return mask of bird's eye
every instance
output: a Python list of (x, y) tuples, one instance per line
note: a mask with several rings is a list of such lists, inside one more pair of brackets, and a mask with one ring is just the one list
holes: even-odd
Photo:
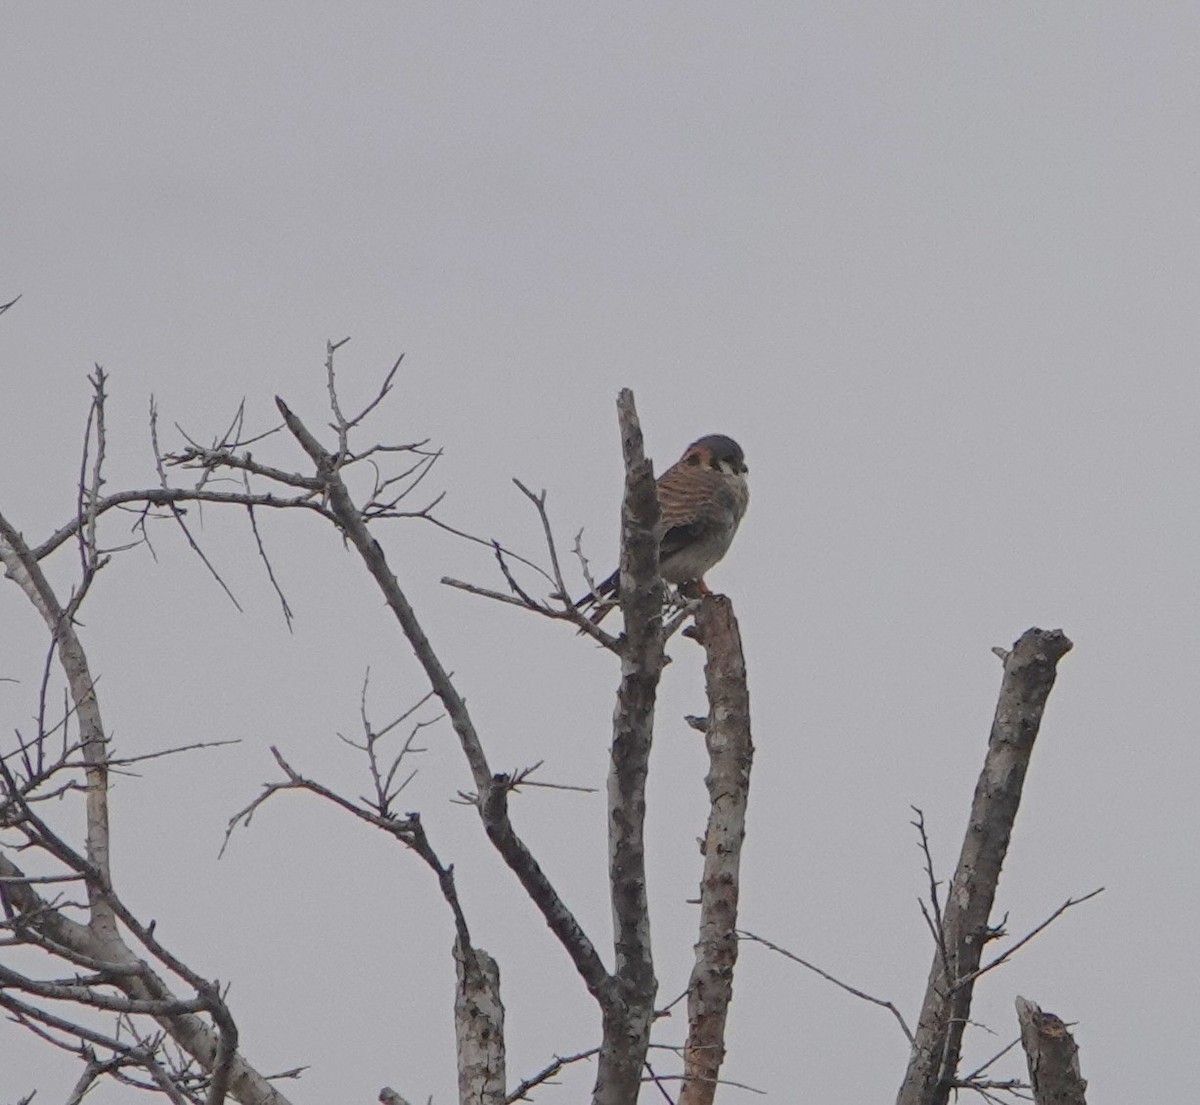
[(687, 458), (687, 463), (692, 466), (696, 466), (701, 464), (702, 460), (701, 455), (694, 453)]

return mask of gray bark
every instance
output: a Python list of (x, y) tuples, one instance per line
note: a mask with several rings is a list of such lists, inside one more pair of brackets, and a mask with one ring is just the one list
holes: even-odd
[(622, 671), (614, 715), (608, 791), (609, 878), (614, 930), (613, 986), (601, 1003), (603, 1032), (592, 1105), (630, 1105), (637, 1100), (650, 1037), (657, 987), (652, 956), (644, 844), (645, 792), (652, 741), (657, 688), (664, 661), (662, 615), (663, 586), (658, 574), (658, 545), (655, 533), (660, 512), (652, 467), (646, 458), (632, 393), (624, 388), (617, 399), (626, 475), (622, 515), (620, 600), (626, 628), (622, 646)]
[(1059, 661), (1073, 645), (1060, 630), (1027, 630), (1004, 657), (1004, 673), (984, 766), (977, 785), (958, 866), (949, 889), (909, 1065), (897, 1098), (897, 1105), (946, 1105), (955, 1084), (963, 1035), (971, 1005), (974, 980), (985, 944), (990, 937), (989, 919), (1021, 795), (1023, 783)]
[[(67, 954), (110, 967), (104, 974), (132, 1000), (166, 1008), (181, 1004), (164, 981), (121, 940), (105, 941), (89, 927), (64, 917), (29, 886), (18, 882), (7, 882), (4, 888), (4, 894), (19, 921), (61, 946)], [(204, 1069), (213, 1071), (221, 1061), (222, 1042), (220, 1034), (195, 1013), (164, 1013), (152, 1014), (157, 1022), (182, 1049), (197, 1060)], [(243, 1105), (288, 1105), (288, 1099), (268, 1082), (238, 1054), (233, 1054), (227, 1063), (229, 1096)], [(9, 879), (19, 878), (22, 872), (4, 856), (0, 856), (0, 874)]]
[(1035, 1105), (1085, 1105), (1086, 1080), (1081, 1076), (1076, 1043), (1063, 1021), (1054, 1014), (1044, 1012), (1034, 1003), (1018, 995), (1015, 1002), (1021, 1029), (1021, 1041), (1027, 1059)]
[[(86, 777), (86, 856), (79, 856), (41, 824), (38, 834), (59, 860), (84, 876), (88, 897), (88, 924), (73, 922), (37, 894), (29, 884), (15, 881), (3, 883), (3, 901), (17, 931), (24, 927), (61, 947), (64, 957), (75, 957), (97, 963), (101, 974), (154, 1019), (173, 1041), (213, 1076), (214, 1089), (209, 1100), (223, 1101), (226, 1093), (245, 1105), (286, 1105), (286, 1099), (236, 1053), (236, 1029), (215, 987), (174, 958), (125, 908), (113, 889), (110, 873), (107, 739), (85, 651), (73, 624), (20, 533), (0, 515), (0, 561), (43, 618), (53, 638), (77, 718)], [(162, 978), (125, 942), (118, 921), (156, 958), (197, 990), (198, 1002), (212, 1017), (216, 1028), (192, 1012), (180, 1011), (181, 1002)], [(6, 857), (0, 856), (0, 875), (19, 880), (24, 873)], [(24, 814), (33, 823), (33, 812), (26, 806)]]
[(704, 863), (700, 894), (700, 931), (688, 994), (688, 1033), (684, 1056), (684, 1083), (678, 1105), (712, 1105), (725, 1053), (725, 1033), (738, 949), (736, 930), (739, 893), (739, 873), (753, 753), (748, 690), (739, 629), (730, 601), (724, 596), (706, 596), (696, 616), (695, 634), (706, 650), (705, 674), (709, 711), (704, 727), (710, 765), (706, 780), (711, 809), (704, 841)]
[(504, 1034), (504, 1007), (501, 1000), (499, 968), (494, 959), (484, 951), (466, 946), (457, 939), (454, 946), (457, 980), (455, 1018), (459, 1094), (460, 1105), (504, 1105), (506, 1098), (506, 1076)]

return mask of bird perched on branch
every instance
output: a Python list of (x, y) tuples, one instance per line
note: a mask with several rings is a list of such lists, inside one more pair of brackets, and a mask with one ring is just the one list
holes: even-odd
[[(709, 593), (702, 576), (726, 554), (749, 502), (746, 465), (742, 448), (728, 436), (712, 433), (690, 444), (681, 458), (656, 481), (660, 508), (659, 535), (659, 571), (665, 581), (704, 595)], [(578, 608), (596, 607), (591, 621), (598, 623), (612, 607), (619, 580), (619, 569), (576, 602)]]

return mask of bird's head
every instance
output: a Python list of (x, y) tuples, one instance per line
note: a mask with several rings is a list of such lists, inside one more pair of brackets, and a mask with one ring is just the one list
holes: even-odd
[(748, 471), (743, 451), (736, 441), (729, 437), (721, 434), (709, 434), (692, 443), (685, 452), (681, 460), (683, 464), (708, 467), (733, 476), (744, 476)]

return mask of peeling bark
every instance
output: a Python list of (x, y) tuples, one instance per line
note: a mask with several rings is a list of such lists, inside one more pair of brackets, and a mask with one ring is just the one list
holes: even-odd
[(958, 864), (948, 893), (909, 1066), (897, 1097), (897, 1105), (946, 1105), (955, 1084), (963, 1033), (969, 1016), (975, 976), (989, 932), (988, 923), (1030, 759), (1059, 661), (1073, 645), (1061, 630), (1028, 629), (1004, 657), (1004, 673), (984, 766), (976, 787), (969, 822)]
[(454, 949), (457, 977), (455, 1019), (459, 1096), (460, 1105), (504, 1105), (506, 1098), (506, 1083), (504, 1037), (504, 1007), (501, 1000), (499, 968), (494, 959), (482, 950), (463, 945), (460, 940), (456, 940)]
[(1018, 995), (1015, 1005), (1021, 1028), (1021, 1042), (1026, 1055), (1035, 1105), (1086, 1105), (1085, 1094), (1087, 1083), (1081, 1074), (1078, 1058), (1078, 1048), (1071, 1033), (1061, 1019), (1054, 1014), (1044, 1012), (1034, 1003)]
[(712, 1105), (725, 1052), (725, 1029), (738, 950), (736, 934), (740, 861), (753, 755), (748, 691), (739, 628), (729, 599), (712, 594), (704, 599), (696, 616), (696, 634), (707, 652), (705, 673), (709, 712), (704, 730), (711, 765), (705, 780), (711, 805), (704, 845), (704, 864), (700, 895), (700, 932), (688, 993), (688, 1033), (684, 1057), (684, 1083), (678, 1105)]

